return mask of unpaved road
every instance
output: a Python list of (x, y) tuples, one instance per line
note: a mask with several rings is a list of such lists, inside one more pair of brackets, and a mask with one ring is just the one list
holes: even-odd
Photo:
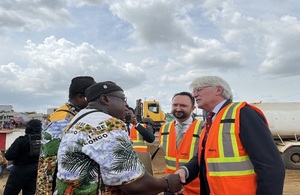
[[(300, 195), (300, 170), (286, 170), (286, 175), (284, 187), (284, 191), (283, 195)], [(160, 177), (164, 176), (165, 161), (163, 157), (162, 150), (159, 150), (152, 162), (153, 164), (153, 170), (155, 177)], [(5, 172), (4, 178), (0, 179), (0, 195), (4, 194), (3, 193), (3, 185), (5, 185), (8, 174), (9, 173)], [(148, 147), (148, 151), (152, 154), (155, 150), (157, 147), (157, 145), (149, 145)]]

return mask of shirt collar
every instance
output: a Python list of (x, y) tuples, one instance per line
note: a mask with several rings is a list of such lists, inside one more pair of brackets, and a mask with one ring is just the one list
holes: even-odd
[(79, 112), (81, 109), (78, 107), (74, 105), (76, 104), (71, 103), (73, 102), (68, 101), (68, 104), (74, 108), (75, 110), (75, 111)]
[(213, 110), (213, 111), (215, 114), (213, 118), (214, 118), (224, 104), (227, 100), (224, 100), (222, 101), (218, 104), (217, 104)]
[[(191, 116), (185, 121), (180, 123), (183, 123), (184, 125), (188, 125), (192, 124), (193, 120), (192, 116)], [(180, 121), (175, 120), (175, 125), (176, 125), (181, 122), (178, 122)]]

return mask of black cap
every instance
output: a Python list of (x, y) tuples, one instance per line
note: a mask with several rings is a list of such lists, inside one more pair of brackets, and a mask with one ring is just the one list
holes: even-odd
[(29, 121), (26, 126), (25, 133), (28, 134), (39, 134), (41, 132), (42, 126), (42, 122), (40, 120), (36, 119), (33, 119)]
[(96, 83), (93, 77), (87, 76), (77, 76), (79, 77), (74, 77), (71, 82), (69, 89), (69, 98), (76, 96), (78, 94), (84, 94), (86, 88)]
[(85, 92), (87, 100), (87, 102), (90, 102), (101, 96), (103, 94), (105, 94), (117, 91), (123, 91), (123, 89), (115, 83), (111, 81), (104, 81), (106, 82), (101, 82), (94, 84), (87, 88)]

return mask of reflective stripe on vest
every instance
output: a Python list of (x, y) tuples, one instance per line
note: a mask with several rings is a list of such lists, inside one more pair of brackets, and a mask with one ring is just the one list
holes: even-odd
[[(203, 125), (203, 121), (195, 120), (189, 127), (186, 132), (183, 139), (182, 140), (180, 145), (179, 148), (176, 148), (176, 137), (175, 122), (173, 121), (169, 123), (164, 124), (162, 127), (161, 138), (160, 142), (163, 149), (166, 162), (167, 171), (168, 170), (173, 171), (177, 170), (179, 166), (182, 166), (188, 162), (192, 157), (196, 155), (198, 151), (199, 139), (199, 135), (201, 131)], [(194, 128), (191, 131), (190, 128)]]
[(237, 141), (238, 137), (237, 137), (239, 130), (235, 125), (236, 120), (236, 116), (239, 111), (236, 111), (247, 104), (242, 102), (240, 103), (232, 103), (226, 107), (220, 122), (218, 137), (218, 142), (219, 158), (208, 158), (206, 159), (209, 170), (209, 176), (233, 176), (250, 175), (255, 173), (252, 162), (250, 160), (248, 155), (240, 156), (239, 151), (239, 147)]
[[(147, 152), (147, 145), (145, 140), (144, 140), (142, 135), (136, 130), (134, 124), (131, 128), (130, 133), (130, 137), (133, 143), (133, 146), (134, 150), (142, 152)], [(139, 124), (142, 125), (145, 129), (146, 127), (146, 125), (144, 124)]]

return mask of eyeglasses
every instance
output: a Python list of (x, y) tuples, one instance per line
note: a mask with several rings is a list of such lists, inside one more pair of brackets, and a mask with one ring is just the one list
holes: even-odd
[(127, 97), (122, 97), (114, 95), (107, 95), (110, 96), (122, 99), (123, 101), (127, 102)]
[(199, 93), (204, 89), (212, 86), (204, 86), (202, 87), (194, 88), (193, 91), (193, 93)]

